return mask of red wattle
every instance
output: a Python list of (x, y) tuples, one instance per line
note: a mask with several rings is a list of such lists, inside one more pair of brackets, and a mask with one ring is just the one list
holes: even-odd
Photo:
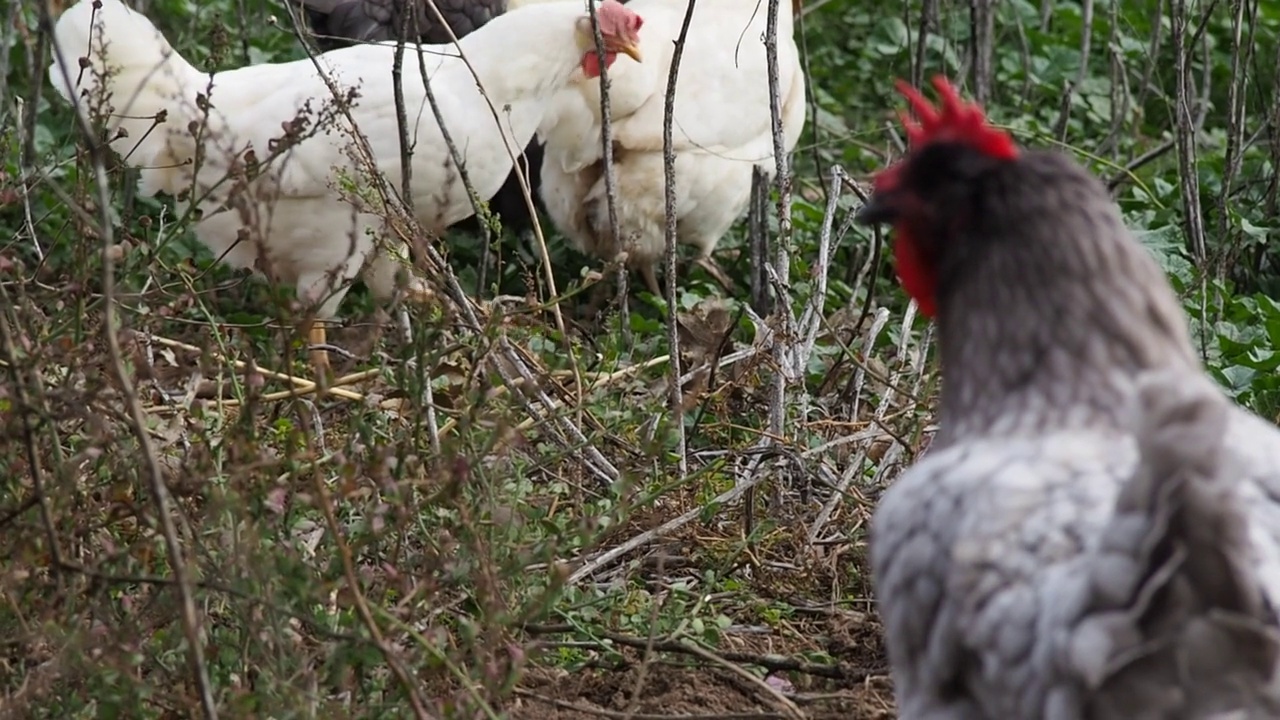
[[(600, 77), (601, 71), (599, 59), (599, 55), (594, 50), (590, 50), (582, 57), (581, 67), (584, 73), (587, 78), (593, 78)], [(617, 53), (611, 52), (605, 52), (605, 66), (610, 68), (616, 59)]]
[(927, 270), (919, 254), (916, 244), (908, 233), (903, 232), (903, 228), (898, 228), (895, 233), (894, 251), (897, 273), (903, 287), (916, 302), (921, 313), (928, 317), (933, 318), (936, 312), (935, 294), (935, 281), (931, 272)]

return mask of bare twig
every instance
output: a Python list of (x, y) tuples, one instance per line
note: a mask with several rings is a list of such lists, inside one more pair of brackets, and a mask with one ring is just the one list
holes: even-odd
[[(1174, 118), (1181, 195), (1183, 203), (1183, 222), (1187, 248), (1198, 269), (1201, 280), (1201, 298), (1205, 297), (1207, 288), (1207, 248), (1200, 202), (1200, 190), (1197, 167), (1196, 132), (1192, 106), (1195, 102), (1195, 94), (1191, 78), (1193, 47), (1188, 44), (1189, 32), (1187, 0), (1170, 0), (1175, 70)], [(1200, 338), (1202, 353), (1207, 352), (1207, 323), (1201, 323)]]
[(616, 720), (778, 720), (785, 716), (775, 713), (760, 713), (756, 712), (744, 713), (687, 714), (651, 713), (641, 713), (630, 711), (617, 711), (577, 704), (546, 696), (519, 687), (514, 690), (516, 695), (547, 704), (557, 708), (580, 714)]
[[(784, 334), (790, 334), (795, 317), (789, 307), (782, 313), (787, 296), (784, 290), (789, 282), (790, 251), (792, 236), (791, 209), (792, 180), (782, 124), (781, 110), (780, 73), (778, 49), (779, 0), (768, 0), (768, 15), (766, 27), (765, 44), (774, 157), (776, 165), (775, 183), (778, 191), (777, 207), (779, 230), (772, 269), (777, 285), (778, 320), (781, 324)], [(769, 408), (769, 432), (776, 437), (785, 437), (787, 409), (787, 391), (790, 379), (785, 372), (775, 372), (771, 382)], [(786, 359), (783, 344), (775, 346), (775, 360), (780, 368), (785, 367)]]
[(772, 311), (773, 300), (769, 290), (768, 279), (764, 269), (769, 259), (769, 239), (768, 210), (769, 178), (758, 166), (752, 169), (752, 181), (748, 215), (749, 235), (749, 281), (751, 304), (754, 311), (762, 317), (767, 315)]
[(423, 720), (431, 717), (427, 712), (419, 695), (417, 686), (411, 674), (404, 666), (395, 649), (386, 640), (370, 610), (361, 587), (360, 579), (355, 567), (351, 550), (344, 537), (335, 515), (329, 493), (321, 473), (313, 472), (314, 484), (328, 528), (338, 549), (347, 585), (351, 593), (357, 612), (370, 635), (408, 697), (410, 705), (416, 718)]
[(793, 720), (805, 720), (805, 717), (793, 701), (783, 695), (776, 689), (760, 678), (750, 673), (743, 668), (734, 664), (694, 642), (686, 640), (682, 642), (688, 652), (713, 664), (722, 667), (750, 685), (756, 688), (780, 706), (787, 717)]
[(698, 1), (689, 0), (678, 37), (674, 46), (665, 97), (663, 127), (663, 150), (665, 205), (665, 260), (667, 319), (667, 334), (670, 358), (669, 367), (670, 386), (668, 390), (669, 410), (676, 437), (680, 477), (689, 474), (684, 423), (684, 402), (682, 386), (678, 382), (680, 375), (679, 333), (677, 318), (677, 226), (675, 156), (673, 136), (674, 109), (679, 69), (690, 24)]
[[(613, 138), (610, 94), (611, 86), (610, 74), (605, 59), (605, 47), (597, 16), (595, 3), (588, 2), (588, 7), (600, 72), (599, 80), (600, 88), (601, 136), (603, 175), (605, 182), (607, 210), (610, 224), (610, 235), (614, 240), (614, 246), (619, 247), (620, 229), (617, 211), (617, 185), (613, 154)], [(629, 272), (626, 264), (622, 264), (617, 270), (617, 298), (620, 315), (625, 319), (629, 312), (628, 288), (629, 284)], [(620, 324), (623, 329), (626, 344), (630, 344), (630, 323), (625, 321)]]
[(1092, 40), (1092, 28), (1094, 8), (1094, 0), (1082, 0), (1082, 5), (1080, 61), (1076, 77), (1068, 84), (1063, 93), (1058, 120), (1055, 124), (1054, 136), (1061, 142), (1065, 142), (1071, 107), (1075, 92), (1084, 81), (1088, 74)]
[[(98, 195), (97, 199), (100, 221), (97, 230), (101, 239), (102, 288), (105, 316), (103, 331), (112, 363), (112, 370), (119, 385), (127, 408), (131, 429), (138, 443), (150, 490), (154, 500), (169, 563), (175, 578), (181, 609), (182, 624), (188, 645), (187, 659), (200, 696), (201, 709), (206, 720), (216, 720), (218, 712), (205, 660), (200, 619), (188, 570), (174, 520), (164, 474), (152, 445), (146, 422), (119, 345), (120, 322), (114, 296), (115, 276), (114, 236), (107, 176), (104, 163), (105, 148), (98, 142), (83, 113), (75, 112), (76, 124), (88, 148)], [(76, 86), (65, 70), (70, 67), (55, 40), (53, 50), (57, 55), (67, 88)], [(46, 27), (52, 27), (48, 3), (40, 3), (41, 22)]]
[[(920, 87), (923, 83), (925, 63), (929, 32), (938, 25), (938, 0), (923, 0), (915, 43), (915, 54), (910, 73), (912, 86)], [(908, 11), (909, 5), (903, 5), (904, 13)]]
[[(1247, 78), (1244, 71), (1249, 65), (1255, 45), (1254, 38), (1256, 24), (1257, 4), (1241, 0), (1232, 0), (1232, 11), (1231, 74), (1228, 87), (1227, 114), (1227, 144), (1217, 206), (1219, 248), (1216, 274), (1219, 279), (1225, 278), (1239, 248), (1233, 237), (1229, 211), (1230, 199), (1242, 161), (1244, 136), (1244, 118)], [(1247, 36), (1241, 38), (1247, 26)]]
[(993, 69), (995, 0), (970, 0), (970, 29), (971, 75), (974, 81), (973, 92), (977, 103), (982, 106), (989, 105), (994, 73)]
[[(638, 548), (667, 535), (695, 520), (705, 511), (703, 507), (698, 506), (656, 527), (641, 533), (587, 560), (569, 576), (567, 583), (571, 585), (594, 573)], [(737, 483), (734, 487), (711, 500), (707, 505), (721, 505), (735, 501), (768, 477), (765, 473), (758, 473), (748, 479)], [(773, 440), (767, 436), (762, 439), (761, 444), (772, 445)]]

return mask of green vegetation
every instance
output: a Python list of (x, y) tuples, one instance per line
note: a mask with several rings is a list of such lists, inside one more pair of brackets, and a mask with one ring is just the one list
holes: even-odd
[[(1059, 147), (1110, 181), (1131, 225), (1160, 258), (1183, 297), (1209, 368), (1241, 403), (1272, 419), (1280, 412), (1280, 251), (1270, 246), (1280, 230), (1280, 5), (1268, 2), (896, 1), (812, 0), (801, 25), (812, 88), (810, 122), (795, 159), (793, 230), (782, 314), (756, 322), (746, 310), (747, 222), (722, 242), (717, 257), (740, 287), (730, 298), (699, 268), (685, 271), (678, 294), (684, 457), (670, 405), (671, 368), (663, 303), (640, 292), (625, 315), (583, 313), (596, 265), (547, 236), (559, 299), (548, 296), (540, 251), (508, 237), (490, 244), (494, 269), (481, 273), (484, 243), (466, 236), (436, 242), (473, 298), (479, 330), (460, 320), (458, 302), (409, 310), (411, 338), (359, 288), (344, 305), (334, 371), (360, 377), (321, 399), (287, 376), (310, 377), (291, 290), (221, 266), (191, 235), (183, 204), (136, 196), (129, 172), (112, 166), (101, 188), (68, 111), (43, 78), (49, 52), (35, 0), (20, 0), (16, 20), (0, 28), (0, 650), (0, 716), (43, 718), (188, 718), (199, 713), (202, 677), (222, 717), (344, 717), (571, 718), (759, 712), (758, 717), (894, 718), (864, 559), (866, 522), (880, 489), (927, 444), (937, 382), (928, 323), (909, 308), (876, 237), (846, 225), (862, 181), (900, 152), (893, 78), (955, 77), (1026, 145)], [(210, 69), (301, 57), (287, 12), (265, 0), (150, 0), (144, 7), (192, 62)], [(108, 290), (119, 320), (118, 358), (105, 331)], [(817, 259), (825, 223), (834, 251), (829, 267)], [(102, 197), (109, 200), (113, 241), (104, 246)], [(183, 613), (198, 620), (199, 668)], [(807, 309), (814, 308), (811, 346), (802, 333)], [(835, 164), (853, 179), (832, 185)], [(558, 299), (566, 335), (549, 310)], [(828, 217), (829, 189), (843, 192)]]

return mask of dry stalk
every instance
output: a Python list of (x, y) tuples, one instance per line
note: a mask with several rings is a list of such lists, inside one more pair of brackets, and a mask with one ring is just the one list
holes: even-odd
[(676, 210), (677, 196), (673, 134), (674, 108), (679, 70), (690, 24), (697, 4), (697, 0), (689, 0), (678, 37), (674, 46), (664, 103), (663, 134), (665, 237), (664, 257), (665, 261), (667, 318), (667, 336), (670, 354), (668, 400), (671, 419), (676, 435), (679, 473), (682, 478), (688, 474), (687, 439), (684, 424), (684, 402), (682, 385), (678, 381), (680, 377), (679, 334), (677, 316), (677, 214)]
[[(364, 401), (364, 396), (358, 393), (342, 389), (338, 386), (348, 385), (378, 376), (382, 371), (375, 369), (349, 374), (330, 383), (326, 395), (358, 402)], [(317, 391), (317, 384), (311, 380), (271, 370), (255, 365), (252, 370), (268, 378), (290, 383), (298, 388), (295, 394), (309, 394)], [(206, 349), (153, 334), (147, 334), (147, 340), (163, 346), (197, 354), (205, 353)], [(242, 361), (228, 358), (216, 351), (208, 351), (214, 360), (229, 364), (235, 369), (241, 371), (249, 370), (250, 366)], [(226, 405), (238, 404), (237, 400), (227, 400), (220, 403)], [(269, 396), (263, 396), (258, 400), (266, 400)]]
[[(128, 414), (130, 427), (139, 445), (148, 482), (160, 524), (168, 561), (174, 576), (180, 603), (183, 629), (188, 645), (187, 660), (200, 697), (201, 710), (206, 720), (216, 720), (218, 713), (206, 664), (199, 614), (190, 577), (177, 531), (162, 468), (152, 446), (143, 411), (125, 364), (118, 337), (120, 325), (114, 296), (115, 278), (114, 236), (107, 176), (103, 159), (104, 147), (99, 143), (83, 114), (75, 111), (76, 125), (88, 147), (96, 184), (98, 209), (100, 214), (97, 230), (101, 241), (102, 293), (105, 315), (103, 328), (114, 374), (119, 385)], [(54, 38), (52, 51), (57, 54), (67, 87), (75, 87), (66, 72), (67, 62)], [(40, 3), (41, 24), (47, 28), (53, 27), (49, 3)], [(37, 84), (34, 104), (38, 104), (38, 95), (41, 84)], [(26, 132), (33, 132), (33, 127), (26, 127)], [(78, 97), (71, 102), (79, 103)]]
[[(663, 537), (697, 519), (705, 511), (705, 507), (700, 505), (656, 527), (638, 534), (614, 547), (597, 554), (586, 561), (568, 577), (567, 584), (571, 585), (596, 572), (638, 548)], [(711, 506), (728, 504), (741, 498), (767, 478), (767, 474), (748, 471), (741, 476), (735, 486), (712, 499), (706, 505)], [(758, 460), (763, 452), (779, 442), (779, 438), (762, 433), (761, 438), (754, 447), (746, 452), (753, 454), (753, 467), (760, 464)]]
[[(1258, 7), (1256, 2), (1251, 3), (1244, 0), (1233, 0), (1232, 24), (1231, 67), (1227, 105), (1227, 144), (1224, 161), (1224, 166), (1217, 206), (1218, 216), (1218, 238), (1226, 242), (1228, 249), (1221, 252), (1216, 275), (1221, 279), (1225, 277), (1228, 265), (1237, 249), (1237, 243), (1231, 236), (1229, 204), (1243, 159), (1244, 145), (1244, 130), (1247, 78), (1244, 69), (1250, 66), (1255, 45), (1254, 40)], [(1247, 26), (1247, 37), (1242, 37)]]
[[(1063, 94), (1060, 107), (1059, 116), (1055, 124), (1054, 135), (1059, 141), (1065, 143), (1067, 139), (1067, 130), (1073, 97), (1076, 91), (1085, 81), (1088, 73), (1092, 41), (1092, 31), (1094, 8), (1094, 0), (1082, 0), (1081, 19), (1080, 64), (1075, 78), (1068, 83)], [(979, 101), (985, 104), (985, 99)]]
[[(1174, 105), (1175, 133), (1181, 197), (1183, 204), (1182, 213), (1187, 249), (1196, 265), (1199, 275), (1202, 318), (1207, 307), (1207, 245), (1200, 202), (1200, 187), (1197, 171), (1196, 128), (1193, 116), (1194, 90), (1191, 75), (1194, 40), (1190, 44), (1187, 0), (1170, 0), (1175, 71)], [(1199, 323), (1202, 354), (1208, 355), (1208, 323)]]
[[(783, 310), (789, 295), (786, 291), (789, 280), (791, 236), (791, 190), (792, 182), (782, 125), (778, 51), (778, 19), (780, 0), (768, 0), (768, 14), (766, 26), (765, 43), (773, 145), (776, 167), (775, 183), (778, 191), (777, 207), (779, 230), (771, 273), (777, 295), (778, 319), (784, 333), (790, 336), (795, 318), (789, 307)], [(769, 431), (774, 436), (785, 437), (789, 377), (776, 371), (772, 379), (769, 407)], [(787, 363), (782, 344), (775, 346), (775, 361), (781, 369)]]
[(350, 548), (345, 539), (335, 515), (328, 489), (320, 472), (313, 473), (316, 491), (329, 531), (333, 536), (338, 549), (348, 587), (351, 592), (357, 612), (378, 649), (404, 689), (416, 719), (423, 720), (431, 717), (427, 712), (418, 693), (418, 687), (396, 653), (396, 649), (385, 639), (377, 622), (374, 618), (362, 590)]
[[(601, 100), (601, 137), (603, 172), (605, 183), (607, 210), (610, 223), (610, 233), (616, 246), (620, 233), (617, 211), (617, 183), (613, 157), (613, 138), (610, 94), (611, 86), (610, 74), (605, 59), (605, 50), (602, 33), (599, 27), (595, 3), (587, 2), (591, 22), (594, 42), (599, 57)], [(620, 315), (625, 320), (629, 314), (628, 292), (629, 288), (629, 271), (626, 263), (620, 263), (617, 273), (617, 298)], [(630, 324), (624, 321), (620, 324), (625, 335), (626, 344), (630, 345)]]
[[(427, 265), (438, 275), (461, 321), (460, 326), (464, 332), (480, 333), (485, 324), (476, 310), (483, 310), (465, 291), (453, 270), (432, 243), (424, 243), (421, 248)], [(347, 106), (340, 104), (340, 112), (347, 120), (354, 150), (369, 175), (385, 206), (406, 227), (420, 233), (416, 219), (398, 203), (392, 202), (395, 195), (377, 169), (377, 164), (366, 138), (359, 130)], [(612, 484), (618, 477), (618, 472), (586, 438), (581, 429), (562, 418), (557, 418), (558, 426), (566, 432), (558, 439), (570, 451), (581, 456), (603, 481)], [(498, 358), (489, 361), (505, 385), (516, 387), (522, 378), (532, 379), (533, 372), (504, 336), (497, 341)], [(329, 88), (332, 96), (340, 100), (343, 96), (340, 88), (308, 50), (314, 66)], [(554, 404), (542, 393), (539, 399), (546, 411), (554, 411)], [(534, 405), (519, 393), (514, 393), (521, 398), (526, 410), (535, 416)], [(299, 26), (298, 18), (290, 7), (290, 14), (295, 26)], [(446, 422), (440, 429), (441, 434), (453, 425)], [(570, 351), (569, 355), (576, 368), (576, 355)], [(449, 152), (457, 154), (456, 144)], [(567, 343), (570, 335), (563, 333)], [(497, 113), (490, 102), (491, 112)]]
[(710, 651), (693, 641), (686, 640), (682, 643), (689, 653), (708, 661), (727, 670), (750, 685), (756, 688), (782, 708), (786, 716), (792, 720), (806, 720), (806, 716), (801, 712), (795, 703), (765, 681), (738, 665), (729, 661)]

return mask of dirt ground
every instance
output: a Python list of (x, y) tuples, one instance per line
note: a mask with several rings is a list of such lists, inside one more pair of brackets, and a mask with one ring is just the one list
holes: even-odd
[(799, 692), (779, 675), (760, 680), (729, 669), (677, 667), (665, 663), (651, 665), (643, 675), (638, 667), (617, 671), (590, 671), (582, 673), (541, 673), (528, 678), (509, 713), (512, 720), (596, 720), (600, 718), (669, 719), (769, 720), (775, 718), (797, 720), (890, 720), (895, 717), (888, 678), (882, 675), (870, 676), (854, 686), (840, 690), (834, 681), (808, 692)]
[[(658, 652), (646, 667), (640, 651), (623, 668), (593, 669), (573, 673), (561, 670), (535, 670), (527, 674), (508, 711), (513, 720), (597, 720), (601, 718), (629, 718), (633, 720), (773, 720), (891, 720), (896, 717), (878, 624), (871, 616), (845, 615), (814, 629), (838, 664), (803, 666), (803, 647), (786, 648), (767, 640), (771, 653), (722, 652), (721, 656)], [(777, 660), (780, 664), (761, 678), (761, 666), (749, 661), (753, 655), (766, 661)], [(786, 662), (802, 667), (784, 670)]]

